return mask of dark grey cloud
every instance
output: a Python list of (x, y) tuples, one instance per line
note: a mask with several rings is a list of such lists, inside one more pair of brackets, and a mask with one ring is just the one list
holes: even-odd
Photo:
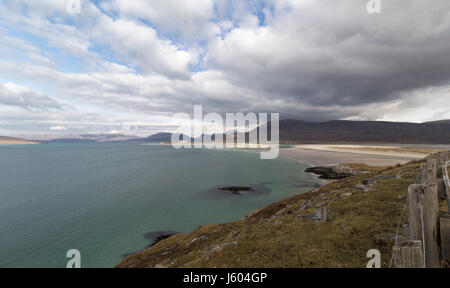
[[(227, 78), (238, 86), (245, 86), (275, 99), (286, 99), (288, 103), (297, 102), (318, 107), (327, 106), (350, 107), (390, 101), (402, 98), (406, 93), (429, 87), (437, 87), (450, 85), (450, 1), (383, 1), (383, 9), (381, 15), (369, 15), (364, 9), (363, 1), (319, 1), (287, 1), (290, 9), (275, 10), (271, 23), (263, 27), (242, 27), (233, 31), (223, 39), (217, 39), (211, 42), (208, 50), (207, 63), (208, 67), (226, 72)], [(333, 118), (351, 111), (344, 109), (323, 114), (322, 118)], [(303, 117), (310, 118), (304, 112)], [(293, 107), (286, 107), (288, 112)]]

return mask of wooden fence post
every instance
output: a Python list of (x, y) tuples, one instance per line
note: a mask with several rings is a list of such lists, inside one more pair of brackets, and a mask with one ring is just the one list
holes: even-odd
[(432, 185), (436, 184), (437, 180), (437, 168), (436, 159), (429, 159), (427, 162), (427, 168), (425, 172), (425, 183), (422, 184), (427, 184)]
[(450, 214), (446, 214), (442, 213), (440, 217), (440, 229), (441, 239), (442, 259), (443, 259), (450, 263)]
[(393, 248), (394, 262), (396, 268), (424, 268), (422, 245), (421, 241), (405, 241), (401, 243), (400, 242), (399, 246)]
[(447, 202), (447, 212), (450, 213), (450, 181), (447, 167), (450, 166), (450, 161), (447, 161), (442, 167), (443, 178), (443, 182), (445, 191), (445, 195)]
[(418, 178), (419, 183), (424, 183), (425, 181), (427, 166), (427, 164), (426, 163), (422, 163), (421, 165), (420, 163), (420, 168)]
[(422, 241), (424, 250), (423, 253), (425, 260), (425, 266), (431, 268), (436, 268), (440, 267), (440, 253), (441, 253), (439, 244), (440, 240), (439, 228), (439, 213), (437, 189), (437, 185), (420, 185), (414, 184), (409, 187), (408, 195), (409, 199), (409, 223), (411, 232), (415, 240)]
[(419, 203), (418, 197), (421, 186), (420, 184), (411, 184), (408, 189), (408, 205), (409, 225), (409, 229), (412, 235), (411, 235), (413, 240), (418, 240), (422, 241), (422, 228), (421, 213), (419, 209), (418, 203)]
[(441, 253), (439, 244), (440, 240), (439, 229), (440, 231), (440, 223), (439, 208), (437, 190), (436, 184), (431, 186), (424, 186), (422, 190), (419, 194), (419, 202), (423, 210), (424, 243), (425, 251), (425, 255), (426, 267), (433, 268), (439, 268), (441, 264), (440, 257), (440, 253)]

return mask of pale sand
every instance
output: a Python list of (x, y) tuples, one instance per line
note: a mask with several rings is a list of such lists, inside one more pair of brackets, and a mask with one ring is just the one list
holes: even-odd
[(27, 145), (36, 144), (40, 144), (42, 143), (27, 141), (0, 141), (0, 145)]
[(365, 147), (372, 147), (366, 145), (362, 146), (356, 145), (296, 145), (292, 148), (280, 149), (280, 156), (290, 157), (300, 161), (308, 163), (312, 165), (325, 165), (351, 163), (360, 163), (373, 166), (390, 166), (398, 164), (403, 164), (411, 161), (425, 158), (428, 154), (399, 151), (395, 151), (396, 146), (373, 146), (379, 148), (392, 148), (392, 151), (369, 151), (362, 149)]

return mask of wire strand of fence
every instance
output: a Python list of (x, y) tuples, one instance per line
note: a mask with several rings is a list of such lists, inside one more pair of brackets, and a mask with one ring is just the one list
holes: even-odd
[[(406, 207), (407, 207), (409, 202), (408, 199), (408, 195), (406, 198), (405, 205), (404, 205), (401, 213), (400, 214), (399, 219), (397, 225), (395, 237), (394, 242), (394, 247), (397, 247), (397, 244), (399, 235), (400, 225), (406, 210), (406, 214), (408, 213)], [(419, 170), (419, 173), (417, 173), (414, 183), (415, 184), (419, 183), (420, 177), (421, 179), (421, 174)], [(390, 264), (389, 268), (392, 268), (394, 257), (394, 252), (393, 252), (391, 257)], [(410, 222), (409, 221), (408, 216), (406, 219), (406, 223)]]
[[(399, 231), (402, 218), (407, 206), (408, 206), (408, 198), (407, 198), (404, 206), (400, 215), (397, 225), (395, 238), (394, 243), (394, 247), (398, 246), (397, 245)], [(392, 268), (392, 266), (394, 258), (394, 253), (392, 253), (390, 264), (390, 268)]]
[(424, 267), (426, 267), (426, 250), (425, 239), (424, 224), (423, 209), (421, 204), (417, 205), (419, 206), (421, 218), (422, 234), (422, 244)]

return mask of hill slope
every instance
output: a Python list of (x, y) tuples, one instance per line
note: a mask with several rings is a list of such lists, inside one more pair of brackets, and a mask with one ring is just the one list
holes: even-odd
[[(363, 170), (362, 173), (324, 186), (307, 193), (289, 198), (270, 205), (240, 220), (230, 223), (201, 226), (189, 234), (176, 234), (139, 253), (127, 257), (116, 267), (268, 267), (365, 267), (368, 260), (365, 255), (369, 249), (379, 249), (382, 254), (382, 265), (386, 268), (389, 264), (398, 219), (404, 205), (408, 187), (414, 180), (417, 174), (419, 162), (415, 162), (393, 168), (377, 168), (360, 165), (349, 165), (355, 170)], [(365, 186), (365, 192), (360, 185), (365, 179), (377, 179), (375, 184)]]
[(445, 121), (431, 122), (418, 124), (414, 123), (389, 122), (373, 121), (339, 121), (339, 120), (320, 123), (314, 123), (296, 120), (280, 120), (280, 141), (284, 143), (347, 143), (351, 142), (358, 143), (394, 143), (417, 144), (450, 144), (450, 121)]

